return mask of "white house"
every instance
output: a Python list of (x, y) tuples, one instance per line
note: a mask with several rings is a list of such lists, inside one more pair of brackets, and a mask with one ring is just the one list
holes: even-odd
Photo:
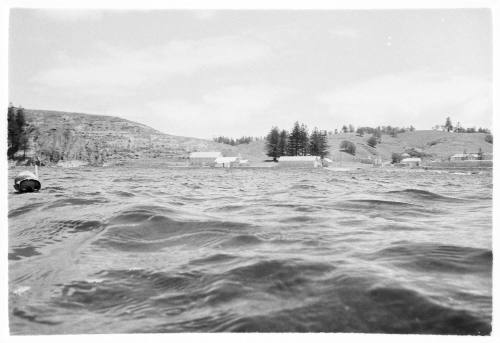
[(421, 162), (421, 158), (406, 158), (402, 160), (401, 161), (400, 163), (406, 166), (411, 167), (416, 167), (420, 166)]
[(189, 156), (189, 164), (192, 166), (214, 166), (216, 165), (216, 161), (217, 159), (222, 157), (222, 153), (220, 152), (192, 152)]
[(216, 167), (229, 168), (237, 166), (240, 164), (240, 157), (218, 157), (215, 161), (215, 165)]
[(282, 156), (278, 158), (278, 167), (285, 167), (306, 168), (317, 168), (322, 166), (321, 160), (319, 156)]

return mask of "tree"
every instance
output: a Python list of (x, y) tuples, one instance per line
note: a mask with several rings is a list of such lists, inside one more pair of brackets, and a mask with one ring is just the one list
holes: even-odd
[(300, 125), (299, 124), (297, 120), (294, 125), (290, 134), (288, 138), (288, 155), (293, 156), (297, 156), (299, 152), (301, 135)]
[(279, 135), (278, 150), (279, 156), (283, 156), (286, 155), (287, 151), (288, 137), (288, 133), (286, 130), (282, 130)]
[(355, 144), (349, 141), (345, 140), (341, 142), (340, 146), (340, 150), (348, 153), (354, 156), (356, 152), (356, 148)]
[(7, 153), (9, 158), (13, 158), (16, 153), (21, 149), (23, 149), (25, 154), (28, 144), (28, 138), (26, 132), (26, 122), (23, 108), (16, 108), (11, 105), (8, 109), (8, 148)]
[(361, 137), (363, 137), (364, 133), (364, 130), (360, 127), (356, 130), (356, 134)]
[(491, 134), (487, 134), (485, 137), (485, 141), (488, 143), (493, 144), (493, 136)]
[(446, 120), (444, 127), (447, 131), (448, 132), (452, 131), (453, 129), (453, 127), (450, 117), (447, 117)]
[(478, 153), (478, 160), (483, 160), (484, 156), (484, 155), (481, 148), (479, 148)]
[(272, 157), (275, 162), (279, 156), (279, 143), (280, 133), (277, 127), (273, 127), (269, 133), (266, 138), (266, 147), (267, 153), (266, 151), (267, 156)]
[(308, 130), (306, 125), (302, 123), (300, 127), (299, 144), (299, 154), (303, 156), (307, 155), (309, 151), (309, 135)]
[(378, 141), (376, 136), (374, 135), (370, 137), (367, 141), (367, 143), (370, 147), (375, 148), (376, 144), (377, 146)]
[(401, 154), (397, 153), (392, 153), (392, 163), (399, 163), (402, 159), (402, 158)]
[(321, 143), (319, 151), (319, 155), (322, 159), (328, 155), (329, 153), (328, 135), (326, 131), (320, 131), (320, 139)]
[(320, 131), (316, 126), (311, 134), (309, 141), (310, 141), (309, 146), (309, 152), (310, 154), (315, 156), (319, 156), (323, 159), (328, 153), (327, 132), (325, 131)]
[(351, 124), (349, 124), (349, 132), (351, 133), (355, 132), (355, 129), (353, 125)]
[(345, 125), (343, 125), (342, 130), (343, 133), (347, 133), (348, 131), (348, 127)]

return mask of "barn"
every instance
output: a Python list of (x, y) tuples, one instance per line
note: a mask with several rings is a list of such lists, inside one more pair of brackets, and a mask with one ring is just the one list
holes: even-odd
[(189, 164), (192, 166), (210, 166), (212, 167), (216, 165), (216, 160), (223, 157), (221, 152), (192, 152), (189, 156)]
[(278, 166), (281, 167), (306, 168), (317, 168), (322, 166), (322, 162), (319, 156), (281, 156), (278, 160)]

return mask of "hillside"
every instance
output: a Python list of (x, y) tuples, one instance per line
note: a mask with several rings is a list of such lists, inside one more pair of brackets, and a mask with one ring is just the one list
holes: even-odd
[(226, 155), (235, 155), (241, 152), (243, 158), (248, 158), (250, 153), (253, 159), (261, 159), (265, 157), (258, 144), (252, 143), (240, 149), (236, 147), (202, 139), (177, 136), (165, 134), (145, 125), (123, 119), (118, 117), (54, 111), (25, 109), (25, 117), (30, 129), (29, 142), (26, 154), (28, 158), (36, 155), (45, 163), (63, 160), (80, 160), (87, 161), (93, 164), (98, 164), (144, 158), (158, 158), (180, 160), (187, 158), (188, 154), (193, 151), (220, 151)]
[[(366, 142), (370, 135), (366, 135), (362, 137), (358, 136), (354, 133), (345, 133), (334, 135), (328, 137), (331, 153), (335, 151), (343, 140), (347, 140), (353, 142), (356, 146), (356, 156), (360, 158), (375, 157), (380, 156), (384, 161), (391, 160), (392, 153), (402, 153), (410, 149), (418, 149), (423, 153), (434, 159), (446, 159), (453, 154), (466, 152), (476, 152), (480, 149), (485, 153), (491, 153), (494, 145), (485, 141), (486, 134), (482, 133), (458, 133), (428, 130), (419, 131), (400, 133), (395, 138), (388, 135), (382, 135), (381, 142), (374, 148), (368, 146)], [(336, 153), (332, 153), (332, 157), (335, 157)]]
[[(202, 139), (169, 135), (142, 124), (112, 116), (40, 110), (25, 109), (25, 114), (30, 133), (26, 157), (30, 158), (36, 156), (44, 163), (73, 160), (80, 160), (96, 164), (119, 162), (134, 159), (154, 158), (183, 161), (193, 151), (220, 151), (226, 156), (234, 156), (239, 154), (252, 162), (259, 162), (267, 159), (264, 140), (233, 146)], [(401, 133), (394, 137), (383, 135), (381, 142), (374, 148), (369, 147), (366, 142), (370, 135), (361, 137), (353, 133), (344, 133), (328, 136), (330, 151), (330, 159), (346, 161), (353, 160), (352, 156), (345, 153), (340, 153), (338, 149), (342, 140), (348, 140), (356, 144), (356, 158), (380, 158), (384, 161), (390, 161), (392, 153), (402, 153), (410, 149), (418, 149), (432, 159), (446, 159), (455, 153), (476, 152), (480, 149), (485, 153), (492, 153), (493, 145), (486, 142), (484, 133), (454, 133), (426, 130), (420, 131)]]

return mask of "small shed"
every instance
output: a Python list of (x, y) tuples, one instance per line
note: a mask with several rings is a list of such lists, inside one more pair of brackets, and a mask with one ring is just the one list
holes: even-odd
[(216, 167), (229, 168), (237, 166), (240, 164), (240, 157), (218, 157), (215, 161), (216, 164), (215, 165)]
[(285, 167), (306, 168), (317, 168), (322, 166), (322, 162), (319, 156), (281, 156), (278, 160), (278, 167)]
[(215, 166), (216, 163), (216, 159), (223, 157), (221, 152), (192, 152), (189, 156), (189, 164), (192, 166)]
[(401, 161), (400, 163), (405, 166), (412, 167), (419, 167), (421, 164), (421, 158), (406, 158), (402, 160)]

